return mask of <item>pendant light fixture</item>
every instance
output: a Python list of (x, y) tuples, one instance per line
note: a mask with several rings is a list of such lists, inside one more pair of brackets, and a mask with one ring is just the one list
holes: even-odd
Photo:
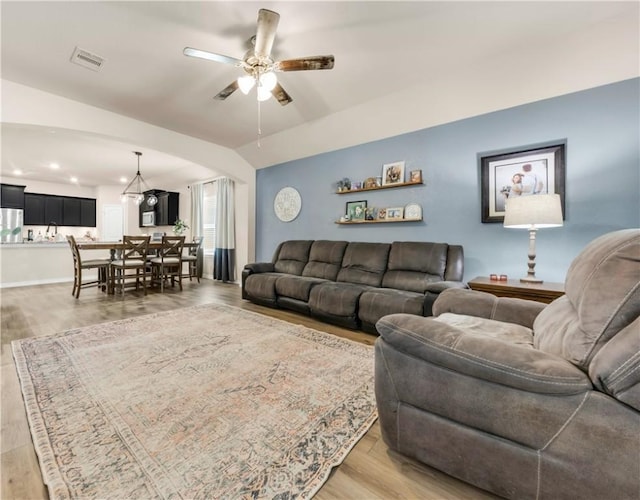
[(133, 198), (135, 205), (140, 205), (144, 201), (146, 195), (146, 204), (149, 206), (154, 206), (158, 201), (156, 196), (152, 193), (145, 195), (145, 191), (150, 191), (149, 187), (140, 174), (140, 157), (142, 153), (134, 150), (134, 154), (137, 155), (137, 172), (135, 176), (122, 193), (121, 196), (121, 202), (126, 202), (128, 198)]

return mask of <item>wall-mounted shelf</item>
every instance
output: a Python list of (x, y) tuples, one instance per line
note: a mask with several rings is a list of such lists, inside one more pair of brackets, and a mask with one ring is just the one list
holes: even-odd
[(412, 219), (387, 219), (389, 220), (381, 219), (369, 220), (347, 221), (335, 221), (336, 224), (343, 225), (371, 224), (384, 223), (390, 223), (413, 222), (419, 222), (423, 220), (422, 218), (416, 218)]
[(358, 193), (366, 191), (372, 191), (385, 189), (406, 187), (413, 186), (421, 185), (425, 184), (421, 181), (417, 182), (408, 182), (389, 184), (378, 186), (373, 187), (356, 189), (341, 191), (336, 191), (336, 194), (343, 194)]

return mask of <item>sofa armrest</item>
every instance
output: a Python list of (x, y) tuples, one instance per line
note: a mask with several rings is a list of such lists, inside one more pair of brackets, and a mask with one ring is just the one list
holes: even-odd
[(515, 298), (497, 297), (489, 293), (457, 288), (449, 288), (441, 292), (433, 305), (433, 315), (436, 316), (448, 312), (479, 317), (517, 324), (533, 329), (534, 320), (547, 305), (539, 302)]
[(262, 262), (258, 263), (250, 263), (245, 265), (242, 272), (241, 281), (242, 299), (249, 299), (245, 291), (245, 283), (248, 276), (255, 274), (274, 271), (274, 264), (270, 262)]
[(467, 289), (468, 287), (464, 282), (460, 281), (440, 281), (434, 282), (428, 284), (425, 290), (426, 292), (439, 293), (450, 288), (454, 288)]
[(256, 263), (249, 263), (244, 266), (244, 270), (250, 271), (247, 273), (249, 274), (268, 272), (274, 272), (274, 264), (270, 262), (258, 262)]
[(557, 356), (526, 346), (510, 343), (489, 337), (472, 334), (433, 319), (406, 314), (394, 314), (385, 316), (377, 322), (376, 327), (380, 335), (378, 342), (384, 342), (397, 351), (456, 372), (480, 379), (518, 389), (536, 393), (562, 395), (578, 394), (593, 388), (589, 377), (573, 364)]

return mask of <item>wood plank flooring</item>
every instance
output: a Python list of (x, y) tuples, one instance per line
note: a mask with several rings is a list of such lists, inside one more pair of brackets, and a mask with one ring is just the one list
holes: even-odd
[[(1, 404), (0, 424), (1, 478), (0, 499), (38, 500), (48, 498), (47, 489), (43, 482), (31, 438), (10, 346), (12, 340), (51, 334), (73, 328), (205, 303), (219, 302), (262, 313), (275, 318), (306, 326), (370, 345), (375, 342), (376, 336), (326, 324), (295, 313), (258, 306), (241, 299), (240, 289), (237, 285), (215, 283), (209, 280), (200, 282), (183, 282), (184, 292), (169, 288), (162, 294), (152, 291), (145, 297), (141, 292), (128, 292), (124, 298), (108, 296), (95, 289), (84, 289), (77, 300), (71, 297), (71, 283), (4, 289), (0, 290), (1, 312)], [(448, 500), (493, 499), (497, 497), (389, 450), (381, 438), (379, 425), (377, 421), (363, 439), (357, 444), (343, 463), (333, 471), (331, 476), (316, 496), (316, 500), (353, 499), (405, 499)]]

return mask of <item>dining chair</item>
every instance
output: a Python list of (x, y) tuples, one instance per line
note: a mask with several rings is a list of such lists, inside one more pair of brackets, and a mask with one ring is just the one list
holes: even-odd
[[(104, 291), (107, 286), (108, 269), (111, 261), (107, 258), (103, 259), (91, 259), (83, 260), (74, 235), (67, 235), (66, 237), (72, 251), (74, 266), (74, 279), (72, 293), (76, 299), (79, 298), (81, 288), (94, 287), (101, 287)], [(97, 269), (99, 278), (83, 281), (83, 270), (89, 270), (92, 269)]]
[(184, 255), (182, 259), (183, 263), (188, 263), (187, 273), (182, 276), (184, 277), (188, 277), (190, 281), (195, 277), (199, 284), (200, 280), (200, 276), (197, 270), (198, 257), (202, 244), (204, 238), (201, 236), (193, 237), (193, 241), (196, 245), (189, 247), (186, 255)]
[(158, 256), (153, 258), (149, 261), (152, 267), (152, 283), (159, 283), (161, 292), (164, 292), (164, 285), (166, 280), (170, 279), (172, 288), (174, 286), (176, 279), (182, 292), (182, 255), (185, 237), (183, 236), (162, 236), (162, 246), (158, 252)]
[(109, 285), (110, 291), (114, 294), (118, 288), (123, 297), (126, 288), (135, 286), (135, 290), (139, 290), (141, 284), (145, 295), (147, 295), (146, 279), (147, 277), (147, 256), (150, 236), (135, 236), (123, 235), (123, 247), (119, 258), (111, 262), (110, 269), (111, 269)]

